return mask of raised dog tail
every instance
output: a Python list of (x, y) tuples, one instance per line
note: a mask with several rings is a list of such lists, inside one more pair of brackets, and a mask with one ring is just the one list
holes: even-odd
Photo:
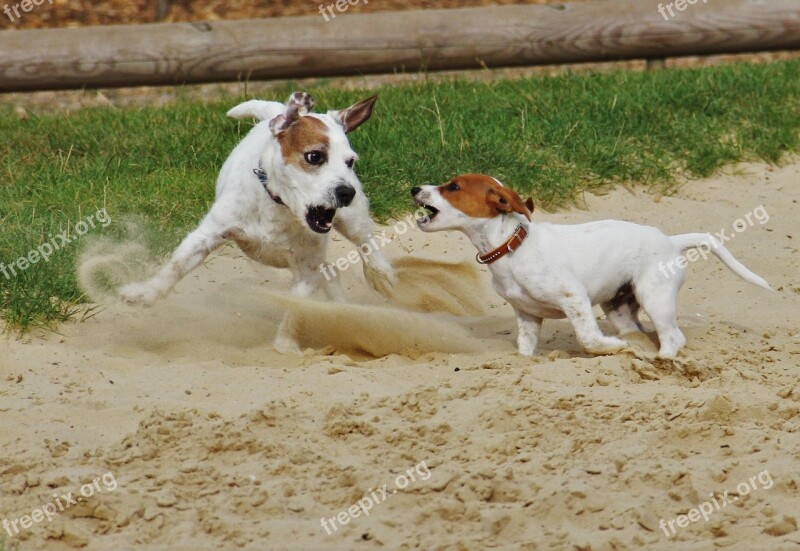
[(286, 106), (278, 102), (258, 100), (249, 100), (234, 107), (227, 112), (227, 116), (237, 119), (241, 119), (254, 118), (260, 121), (271, 120), (277, 116), (285, 112)]
[(692, 233), (690, 234), (683, 234), (670, 237), (670, 240), (682, 251), (693, 248), (700, 249), (701, 254), (705, 259), (709, 251), (719, 258), (728, 268), (741, 278), (750, 283), (768, 290), (773, 290), (766, 280), (751, 271), (735, 258), (713, 235), (705, 233)]

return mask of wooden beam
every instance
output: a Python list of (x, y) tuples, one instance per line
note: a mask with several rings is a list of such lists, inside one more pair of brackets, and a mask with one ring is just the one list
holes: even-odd
[(257, 79), (277, 79), (406, 71), (459, 69), (701, 55), (793, 49), (800, 49), (800, 0), (698, 0), (673, 16), (659, 14), (657, 2), (611, 0), (557, 5), (534, 5), (374, 13), (370, 14), (342, 13), (326, 22), (323, 15), (191, 24), (159, 24), (0, 32), (0, 91), (14, 91), (192, 83)]

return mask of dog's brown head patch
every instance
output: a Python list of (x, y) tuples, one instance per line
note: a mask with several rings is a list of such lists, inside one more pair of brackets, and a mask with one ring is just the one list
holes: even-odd
[(516, 192), (503, 186), (493, 178), (478, 174), (466, 174), (454, 178), (439, 187), (440, 195), (455, 208), (474, 218), (492, 218), (502, 213), (516, 212), (523, 215), (529, 220), (531, 212)]
[[(302, 116), (285, 129), (279, 132), (276, 136), (280, 146), (283, 158), (286, 163), (310, 172), (314, 170), (319, 165), (309, 161), (308, 155), (312, 153), (327, 157), (330, 144), (327, 125), (319, 119), (311, 116)], [(315, 160), (317, 156), (312, 156), (310, 160)]]

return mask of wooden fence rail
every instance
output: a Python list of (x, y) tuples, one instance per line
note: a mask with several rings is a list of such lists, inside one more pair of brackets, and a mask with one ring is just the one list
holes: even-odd
[[(249, 79), (275, 79), (410, 71), (529, 65), (796, 49), (800, 49), (800, 0), (697, 0), (694, 5), (685, 0), (607, 0), (597, 2), (375, 13), (370, 14), (340, 13), (326, 22), (323, 15), (190, 24), (159, 24), (0, 32), (0, 92), (231, 81)], [(685, 7), (678, 12), (675, 2)]]

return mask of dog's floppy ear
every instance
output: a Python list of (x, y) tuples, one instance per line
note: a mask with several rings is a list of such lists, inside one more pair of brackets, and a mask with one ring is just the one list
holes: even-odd
[(279, 115), (270, 121), (270, 128), (273, 134), (277, 135), (284, 131), (295, 122), (310, 112), (313, 108), (315, 103), (312, 97), (308, 94), (304, 92), (294, 92), (290, 97), (287, 103), (287, 109), (285, 114)]
[(487, 202), (499, 212), (504, 213), (516, 212), (523, 215), (530, 221), (530, 215), (531, 211), (516, 192), (509, 188), (501, 187), (490, 189), (487, 196)]
[(290, 125), (286, 116), (287, 115), (279, 115), (270, 121), (269, 126), (272, 133), (276, 136), (286, 130)]
[(374, 106), (379, 96), (375, 95), (367, 99), (359, 102), (343, 110), (337, 111), (333, 111), (329, 114), (343, 126), (345, 133), (349, 133), (355, 130), (369, 119), (372, 114)]

